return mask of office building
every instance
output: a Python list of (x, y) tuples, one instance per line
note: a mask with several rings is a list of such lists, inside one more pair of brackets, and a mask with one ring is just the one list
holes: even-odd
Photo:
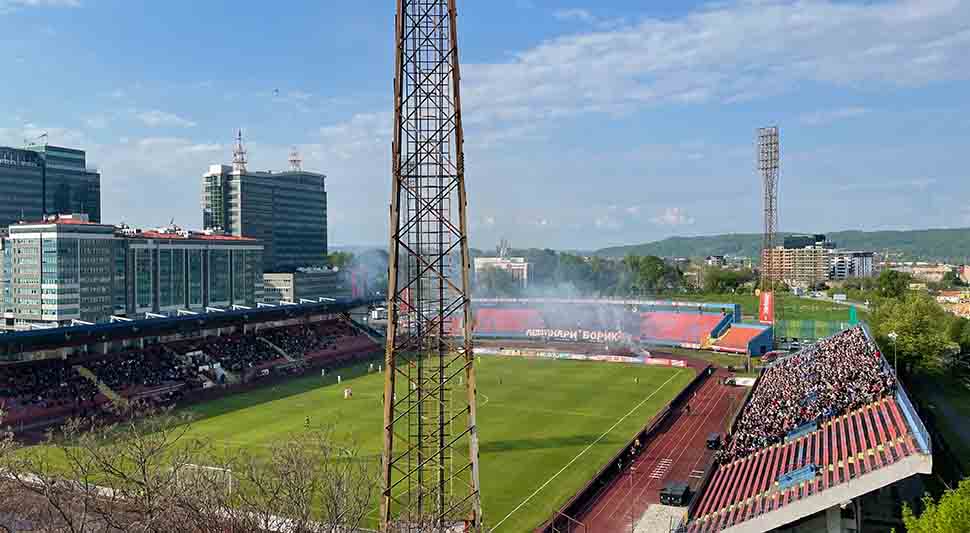
[(843, 280), (851, 278), (870, 277), (874, 275), (874, 252), (858, 251), (829, 250), (829, 280)]
[(92, 222), (100, 222), (100, 173), (87, 168), (85, 151), (48, 145), (38, 145), (23, 149), (0, 147), (0, 227), (4, 228), (21, 220), (41, 220), (47, 213), (82, 213), (87, 215)]
[(18, 330), (69, 325), (77, 321), (92, 323), (108, 321), (112, 316), (137, 317), (149, 313), (175, 314), (182, 310), (201, 313), (206, 307), (253, 306), (262, 301), (262, 246), (254, 239), (191, 232), (177, 228), (143, 231), (91, 222), (86, 215), (62, 215), (34, 223), (21, 223), (9, 226), (9, 237), (3, 241), (4, 258), (9, 257), (9, 266), (4, 268), (2, 285), (9, 294), (9, 310), (4, 316), (4, 329)]
[(246, 152), (240, 134), (237, 138), (232, 165), (212, 165), (202, 178), (203, 225), (206, 229), (228, 235), (258, 239), (264, 244), (263, 272), (286, 272), (302, 267), (325, 266), (327, 253), (327, 195), (325, 185), (326, 175), (304, 171), (297, 155), (291, 156), (291, 170), (279, 172), (253, 172), (246, 168)]
[(496, 256), (492, 257), (477, 257), (473, 259), (473, 270), (476, 280), (479, 280), (482, 273), (488, 270), (501, 270), (510, 273), (513, 279), (519, 283), (522, 288), (527, 288), (529, 276), (529, 264), (525, 257), (510, 257), (511, 252), (511, 248), (508, 240), (502, 239), (496, 249)]
[(321, 298), (336, 298), (348, 296), (343, 280), (346, 276), (341, 271), (325, 269), (302, 269), (289, 273), (264, 273), (264, 302), (274, 304), (282, 301), (298, 303), (302, 299), (313, 300), (317, 301)]

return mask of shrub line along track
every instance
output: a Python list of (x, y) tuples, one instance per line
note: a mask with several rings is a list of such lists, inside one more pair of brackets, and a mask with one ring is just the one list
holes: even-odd
[(658, 393), (668, 384), (681, 374), (681, 369), (674, 373), (662, 384), (627, 413), (621, 417), (608, 429), (579, 453), (557, 472), (546, 481), (503, 518), (492, 527), (493, 532), (496, 530), (506, 521), (567, 469), (594, 446), (607, 436), (622, 422), (636, 411), (644, 404)]
[(633, 471), (627, 466), (624, 473), (614, 478), (600, 490), (589, 505), (576, 517), (592, 531), (613, 531), (623, 529), (632, 516), (637, 521), (651, 503), (659, 503), (659, 492), (666, 480), (672, 478), (676, 481), (693, 481), (693, 491), (701, 479), (689, 477), (700, 467), (706, 469), (712, 453), (706, 449), (707, 433), (720, 431), (734, 401), (743, 395), (743, 389), (723, 385), (722, 380), (730, 374), (720, 369), (709, 377), (689, 402), (691, 414), (687, 415), (682, 409), (662, 426), (661, 433), (650, 439), (632, 465)]

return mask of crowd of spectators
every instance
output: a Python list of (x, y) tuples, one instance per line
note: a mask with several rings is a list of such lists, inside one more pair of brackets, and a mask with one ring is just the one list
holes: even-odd
[(12, 365), (5, 367), (0, 372), (0, 406), (6, 411), (12, 411), (19, 408), (35, 406), (41, 408), (52, 408), (70, 406), (77, 406), (94, 398), (99, 390), (89, 381), (80, 375), (68, 364), (62, 360), (46, 360), (22, 365)]
[(212, 369), (215, 362), (225, 370), (243, 377), (252, 368), (266, 368), (267, 364), (284, 358), (279, 351), (262, 340), (266, 339), (295, 359), (341, 349), (343, 341), (361, 334), (355, 328), (341, 321), (330, 321), (256, 331), (248, 333), (173, 342), (165, 346), (152, 344), (97, 358), (89, 356), (70, 361), (51, 359), (20, 364), (0, 365), (0, 409), (11, 415), (24, 414), (27, 408), (43, 409), (69, 407), (74, 410), (89, 407), (99, 392), (97, 386), (75, 369), (75, 365), (84, 366), (108, 387), (123, 395), (153, 393), (171, 395), (180, 393), (173, 389), (183, 383), (186, 390), (203, 388), (205, 380), (224, 384), (223, 374)]
[(821, 341), (799, 352), (781, 360), (765, 370), (738, 422), (730, 442), (719, 455), (720, 462), (728, 462), (780, 441), (790, 432), (806, 424), (842, 414), (875, 401), (894, 390), (896, 382), (895, 377), (861, 327), (855, 327)]
[(245, 334), (210, 338), (206, 344), (201, 348), (208, 356), (220, 364), (222, 368), (231, 372), (238, 373), (253, 368), (282, 357), (276, 350), (259, 339), (257, 333), (247, 333)]
[(125, 353), (118, 356), (92, 361), (84, 364), (109, 387), (119, 391), (132, 387), (150, 388), (168, 384), (187, 383), (195, 377), (190, 367), (159, 345), (150, 345), (141, 350)]

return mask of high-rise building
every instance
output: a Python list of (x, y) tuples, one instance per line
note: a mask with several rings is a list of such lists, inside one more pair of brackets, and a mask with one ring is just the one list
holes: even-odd
[(42, 222), (16, 224), (9, 227), (9, 236), (0, 247), (10, 262), (3, 268), (0, 288), (9, 290), (9, 310), (4, 316), (4, 329), (22, 329), (69, 325), (75, 320), (93, 323), (107, 321), (112, 315), (134, 317), (149, 313), (175, 313), (180, 310), (203, 311), (206, 307), (253, 306), (262, 301), (262, 246), (254, 239), (185, 231), (177, 228), (143, 231), (95, 223), (83, 215), (50, 217)]
[(325, 266), (327, 253), (327, 197), (324, 174), (304, 171), (298, 159), (291, 156), (291, 169), (286, 171), (253, 172), (246, 169), (246, 153), (239, 135), (232, 165), (212, 165), (202, 178), (203, 225), (208, 230), (240, 237), (251, 237), (259, 240), (264, 244), (263, 267), (265, 272), (292, 271), (299, 267)]
[(829, 254), (830, 267), (829, 278), (832, 280), (844, 280), (849, 278), (870, 277), (874, 275), (873, 261), (874, 253), (865, 251), (855, 251), (831, 250)]
[(278, 273), (265, 273), (263, 277), (264, 285), (264, 302), (275, 304), (281, 301), (297, 302), (301, 299), (317, 300), (321, 298), (334, 298), (350, 296), (346, 288), (346, 276), (344, 272), (326, 269), (300, 269), (294, 272)]
[(827, 280), (829, 275), (829, 264), (828, 247), (823, 239), (807, 246), (796, 248), (787, 246), (778, 246), (768, 250), (764, 250), (762, 254), (762, 266), (769, 260), (773, 266), (770, 278), (776, 281), (783, 281), (791, 285), (812, 286)]
[(94, 222), (100, 222), (100, 173), (87, 168), (85, 151), (48, 145), (38, 145), (23, 149), (0, 147), (0, 227), (5, 227), (21, 220), (40, 220), (48, 213), (84, 213)]

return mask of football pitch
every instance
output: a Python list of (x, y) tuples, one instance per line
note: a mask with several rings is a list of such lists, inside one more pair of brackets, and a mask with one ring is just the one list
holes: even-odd
[[(496, 531), (523, 532), (538, 526), (590, 479), (636, 433), (694, 377), (694, 371), (686, 368), (651, 367), (647, 365), (492, 357), (481, 357), (478, 367), (480, 458), (482, 502), (486, 526)], [(359, 447), (362, 454), (379, 461), (382, 439), (382, 373), (368, 371), (368, 363), (319, 376), (309, 376), (189, 407), (196, 416), (188, 435), (203, 438), (225, 452), (244, 448), (256, 452), (304, 429), (308, 416), (312, 427), (331, 427), (336, 437)], [(353, 398), (344, 400), (342, 390), (352, 386)], [(378, 501), (371, 516), (376, 523)], [(337, 374), (344, 379), (337, 385)]]

